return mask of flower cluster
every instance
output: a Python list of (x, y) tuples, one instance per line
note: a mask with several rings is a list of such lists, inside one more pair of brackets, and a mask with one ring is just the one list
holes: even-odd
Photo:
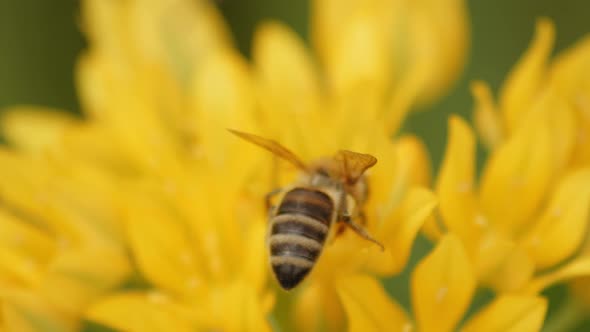
[[(535, 41), (506, 81), (496, 105), (486, 84), (474, 82), (475, 125), (489, 151), (481, 176), (476, 177), (475, 152), (477, 140), (469, 124), (455, 115), (450, 118), (447, 151), (433, 187), (428, 151), (416, 135), (395, 135), (413, 107), (433, 102), (447, 91), (461, 71), (467, 53), (468, 25), (463, 0), (312, 1), (311, 48), (286, 25), (275, 21), (262, 23), (254, 34), (252, 60), (245, 59), (233, 45), (229, 31), (214, 5), (203, 0), (161, 0), (121, 1), (89, 0), (82, 1), (82, 28), (90, 43), (77, 66), (77, 86), (83, 108), (82, 118), (39, 107), (19, 106), (0, 113), (0, 129), (8, 144), (0, 148), (0, 331), (77, 331), (90, 323), (125, 331), (268, 331), (272, 330), (429, 331), (540, 331), (548, 303), (541, 290), (570, 278), (590, 276), (590, 256), (582, 249), (590, 215), (590, 44), (588, 38), (547, 65), (554, 29), (548, 20), (539, 21)], [(268, 216), (264, 208), (264, 194), (295, 179), (295, 170), (274, 163), (271, 155), (228, 134), (226, 127), (254, 133), (281, 143), (307, 162), (329, 157), (341, 149), (371, 154), (379, 160), (367, 175), (369, 194), (365, 208), (366, 230), (384, 246), (383, 250), (349, 230), (333, 225), (334, 238), (326, 244), (309, 277), (289, 294), (279, 289), (272, 277), (267, 246)], [(433, 241), (435, 247), (412, 268), (410, 275), (411, 311), (396, 302), (381, 282), (401, 273), (408, 264), (413, 244), (422, 231)], [(494, 299), (465, 316), (479, 288), (493, 288)], [(582, 278), (575, 285), (582, 288), (588, 281)]]

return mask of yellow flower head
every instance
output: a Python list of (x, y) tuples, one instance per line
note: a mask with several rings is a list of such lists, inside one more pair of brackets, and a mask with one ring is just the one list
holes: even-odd
[[(473, 83), (473, 92), (476, 102), (474, 114), (479, 133), (488, 147), (497, 150), (515, 137), (528, 123), (532, 117), (547, 117), (546, 131), (549, 144), (545, 146), (551, 154), (545, 162), (552, 167), (544, 171), (553, 174), (544, 176), (547, 183), (560, 181), (544, 217), (529, 231), (542, 236), (528, 236), (529, 248), (533, 248), (532, 255), (538, 260), (536, 269), (545, 269), (556, 264), (574, 253), (582, 241), (589, 242), (584, 237), (588, 222), (587, 177), (590, 161), (590, 36), (585, 36), (573, 46), (550, 59), (555, 33), (552, 23), (546, 19), (540, 19), (537, 24), (535, 36), (530, 46), (508, 76), (499, 93), (498, 102), (494, 101), (489, 88), (482, 82)], [(556, 281), (586, 275), (573, 283), (573, 292), (590, 304), (590, 294), (587, 277), (590, 272), (588, 245), (570, 263), (538, 280), (533, 288), (539, 289)], [(546, 167), (539, 164), (534, 167), (538, 170)], [(570, 205), (569, 212), (563, 208)], [(576, 173), (571, 169), (580, 169)]]
[[(448, 145), (436, 187), (440, 203), (440, 211), (444, 228), (451, 230), (464, 242), (480, 282), (503, 291), (538, 291), (552, 283), (576, 273), (581, 266), (559, 266), (572, 257), (582, 244), (587, 227), (590, 199), (590, 169), (580, 169), (569, 172), (554, 180), (554, 156), (550, 138), (549, 117), (535, 116), (527, 120), (525, 125), (506, 141), (496, 147), (484, 165), (483, 172), (479, 180), (475, 180), (475, 139), (469, 126), (457, 117), (450, 118)], [(429, 233), (435, 234), (436, 226), (431, 223)]]
[[(225, 128), (233, 128), (275, 139), (308, 161), (332, 155), (341, 148), (371, 154), (380, 160), (369, 176), (370, 197), (366, 207), (367, 230), (386, 246), (383, 252), (347, 230), (328, 245), (306, 283), (290, 296), (299, 328), (342, 327), (349, 302), (346, 291), (353, 285), (356, 292), (373, 292), (377, 281), (373, 276), (390, 276), (403, 270), (416, 235), (436, 204), (432, 193), (420, 187), (429, 184), (430, 171), (427, 155), (421, 142), (413, 136), (389, 139), (413, 105), (433, 99), (447, 88), (462, 67), (467, 35), (464, 3), (454, 0), (418, 3), (407, 1), (372, 2), (350, 1), (345, 6), (331, 1), (315, 1), (313, 18), (317, 63), (294, 32), (275, 21), (262, 25), (255, 36), (252, 65), (231, 47), (226, 29), (214, 7), (205, 1), (153, 0), (131, 2), (88, 0), (82, 3), (82, 26), (90, 41), (90, 49), (81, 57), (77, 70), (78, 87), (84, 111), (84, 120), (30, 108), (7, 113), (1, 123), (3, 132), (16, 150), (3, 152), (6, 184), (1, 184), (2, 201), (7, 200), (6, 228), (14, 228), (15, 238), (35, 237), (51, 250), (35, 248), (21, 254), (19, 245), (6, 247), (7, 256), (19, 263), (8, 266), (10, 279), (0, 299), (4, 307), (27, 302), (35, 312), (47, 316), (47, 324), (68, 324), (66, 328), (75, 327), (83, 318), (122, 330), (141, 331), (245, 330), (258, 331), (271, 329), (267, 319), (275, 298), (269, 286), (268, 254), (264, 239), (267, 225), (262, 196), (270, 189), (271, 157), (228, 134)], [(28, 255), (33, 255), (45, 269), (28, 274)], [(290, 183), (295, 173), (280, 166), (281, 184)], [(63, 291), (76, 286), (67, 297), (57, 297), (57, 290)], [(53, 282), (45, 293), (37, 291), (47, 280)], [(17, 312), (14, 320), (26, 320), (27, 315)], [(125, 282), (134, 274), (140, 281)], [(20, 289), (32, 296), (20, 298)], [(60, 256), (70, 248), (72, 257)], [(48, 205), (32, 201), (39, 198)]]
[[(123, 231), (118, 219), (119, 215), (113, 204), (117, 194), (115, 185), (103, 174), (91, 167), (59, 158), (59, 151), (50, 152), (45, 149), (56, 136), (57, 129), (74, 125), (74, 121), (48, 109), (43, 113), (20, 109), (15, 109), (3, 114), (1, 127), (10, 127), (13, 133), (9, 138), (17, 149), (2, 147), (0, 151), (0, 236), (0, 307), (2, 311), (1, 330), (12, 331), (63, 331), (78, 330), (81, 326), (85, 308), (91, 303), (129, 277), (131, 273), (131, 267), (122, 243)], [(27, 133), (18, 140), (16, 132)]]
[(554, 59), (550, 59), (555, 33), (553, 25), (548, 19), (538, 19), (535, 36), (530, 46), (508, 76), (500, 90), (497, 104), (493, 99), (489, 88), (483, 82), (478, 82), (473, 85), (473, 93), (476, 99), (475, 120), (480, 134), (487, 145), (493, 148), (516, 133), (526, 122), (531, 113), (547, 113), (550, 118), (551, 139), (555, 155), (553, 162), (557, 171), (581, 165), (590, 165), (590, 102), (590, 38), (586, 36), (571, 48), (561, 53)]

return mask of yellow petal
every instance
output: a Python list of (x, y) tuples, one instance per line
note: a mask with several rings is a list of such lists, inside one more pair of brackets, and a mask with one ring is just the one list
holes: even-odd
[(111, 61), (123, 63), (129, 61), (131, 66), (141, 61), (153, 62), (157, 61), (171, 65), (175, 70), (189, 72), (193, 64), (200, 62), (209, 52), (228, 45), (228, 33), (221, 16), (213, 5), (206, 1), (153, 1), (141, 3), (122, 3), (115, 1), (92, 1), (84, 1), (81, 9), (83, 18), (82, 27), (86, 35), (90, 39), (92, 48), (97, 50)]
[[(78, 69), (78, 83), (84, 110), (101, 125), (109, 140), (118, 142), (116, 150), (120, 149), (124, 152), (122, 156), (127, 162), (142, 170), (156, 171), (167, 173), (176, 163), (179, 157), (178, 148), (179, 143), (175, 138), (169, 124), (163, 121), (163, 109), (174, 113), (178, 111), (170, 105), (177, 105), (175, 101), (167, 100), (174, 94), (169, 92), (170, 88), (158, 75), (160, 71), (154, 70), (149, 66), (142, 66), (138, 73), (125, 72), (104, 61), (98, 56), (92, 54), (83, 58)], [(129, 123), (133, 123), (133, 130), (129, 130)], [(152, 84), (152, 82), (157, 80), (160, 84)]]
[(590, 36), (587, 35), (566, 50), (561, 52), (554, 60), (551, 69), (551, 87), (557, 90), (560, 95), (565, 97), (577, 108), (583, 112), (588, 109), (588, 100), (590, 84), (589, 74), (590, 72)]
[(159, 332), (172, 331), (194, 331), (194, 327), (191, 323), (186, 314), (180, 310), (163, 294), (154, 292), (145, 294), (141, 293), (133, 293), (131, 292), (118, 294), (101, 300), (93, 305), (87, 312), (87, 317), (90, 321), (94, 321), (106, 326), (125, 331)]
[(546, 62), (552, 51), (555, 33), (553, 23), (548, 19), (543, 18), (537, 21), (535, 36), (529, 48), (509, 75), (500, 92), (500, 103), (507, 130), (512, 132), (518, 128), (525, 119), (525, 116), (538, 92), (539, 87), (546, 73)]
[(404, 178), (408, 185), (429, 186), (431, 182), (432, 175), (430, 157), (426, 146), (418, 137), (411, 135), (403, 135), (395, 140), (397, 160), (396, 161), (399, 172), (396, 177), (401, 179)]
[(24, 220), (22, 220), (0, 208), (0, 229), (3, 229), (0, 233), (0, 242), (2, 246), (12, 248), (10, 249), (32, 259), (39, 262), (47, 262), (54, 252), (55, 248), (55, 244), (51, 236)]
[(417, 265), (412, 274), (411, 281), (412, 306), (414, 311), (419, 331), (452, 331), (465, 313), (471, 301), (476, 285), (476, 281), (468, 258), (458, 237), (450, 233), (442, 238), (435, 249)]
[(110, 55), (117, 58), (124, 58), (124, 53), (131, 54), (130, 49), (132, 45), (125, 42), (129, 35), (125, 32), (124, 25), (126, 4), (121, 2), (109, 1), (92, 0), (82, 2), (81, 11), (83, 19), (83, 24), (82, 28), (94, 47), (106, 51)]
[(140, 196), (145, 193), (136, 192), (137, 197), (129, 199), (128, 213), (128, 233), (130, 244), (139, 268), (146, 278), (163, 289), (177, 292), (181, 294), (189, 294), (195, 291), (202, 281), (202, 277), (199, 272), (200, 268), (197, 257), (193, 251), (186, 231), (177, 219), (157, 201)]
[(392, 266), (380, 266), (374, 266), (374, 270), (386, 274), (390, 275), (398, 273), (404, 268), (406, 264), (416, 237), (424, 223), (431, 215), (437, 203), (437, 199), (431, 191), (419, 187), (415, 187), (408, 190), (397, 211), (388, 221), (380, 225), (377, 235), (382, 241), (391, 256), (392, 262)]
[(553, 153), (553, 164), (555, 173), (560, 173), (568, 166), (573, 158), (576, 158), (572, 154), (576, 140), (580, 135), (579, 131), (575, 114), (570, 102), (560, 95), (552, 88), (546, 88), (543, 92), (539, 93), (532, 106), (530, 114), (535, 117), (543, 117), (547, 119), (551, 137), (551, 145)]
[[(192, 103), (194, 107), (189, 122), (195, 136), (198, 140), (198, 144), (195, 148), (200, 154), (205, 156), (217, 167), (221, 167), (226, 159), (234, 154), (239, 154), (242, 150), (235, 147), (244, 147), (244, 143), (239, 141), (227, 132), (226, 128), (232, 128), (248, 132), (256, 132), (252, 117), (255, 105), (254, 92), (254, 86), (250, 72), (246, 62), (236, 51), (227, 50), (209, 58), (200, 72), (195, 74), (191, 92)], [(237, 165), (234, 171), (239, 172), (242, 165)], [(231, 174), (230, 170), (226, 170), (227, 175)]]
[(245, 243), (247, 244), (247, 248), (244, 249), (243, 260), (243, 278), (248, 281), (249, 286), (258, 291), (262, 291), (264, 285), (267, 279), (269, 258), (266, 244), (267, 224), (261, 222), (257, 223), (253, 220), (250, 221), (254, 224), (246, 235)]
[[(488, 271), (480, 275), (484, 283), (498, 291), (508, 292), (517, 291), (523, 288), (533, 275), (535, 271), (534, 259), (519, 245), (509, 240), (500, 238), (489, 239), (483, 238), (479, 254), (475, 259), (480, 261), (478, 264), (483, 261)], [(479, 274), (485, 270), (480, 270)]]
[(181, 81), (185, 83), (192, 70), (202, 65), (204, 59), (218, 49), (230, 46), (230, 37), (228, 29), (216, 6), (208, 1), (182, 1), (157, 1), (129, 3), (125, 11), (126, 30), (121, 32), (129, 34), (129, 39), (135, 47), (135, 54), (149, 62), (158, 62), (168, 65)]
[(329, 282), (311, 282), (308, 286), (303, 288), (297, 296), (293, 315), (289, 320), (295, 327), (299, 331), (319, 331), (323, 327), (327, 327), (329, 331), (334, 331), (343, 330), (345, 326), (345, 314), (341, 301), (333, 284), (335, 279), (331, 278)]
[(344, 27), (340, 34), (334, 36), (334, 57), (326, 64), (329, 83), (337, 95), (353, 92), (353, 89), (364, 88), (367, 84), (377, 91), (384, 89), (390, 76), (391, 68), (391, 50), (387, 46), (386, 35), (375, 22), (375, 18), (371, 16), (360, 13), (351, 18)]
[(89, 304), (107, 291), (120, 284), (131, 274), (131, 266), (123, 252), (107, 248), (86, 248), (88, 249), (75, 250), (59, 253), (52, 261), (38, 290), (47, 300), (51, 304), (62, 312), (78, 317)]
[(4, 247), (0, 247), (0, 281), (5, 284), (12, 286), (29, 287), (36, 286), (42, 278), (42, 265), (40, 265), (29, 257), (18, 253)]
[(399, 11), (398, 18), (401, 22), (407, 22), (407, 32), (396, 34), (397, 42), (402, 44), (397, 46), (403, 49), (407, 49), (407, 60), (410, 73), (412, 68), (423, 67), (422, 71), (427, 74), (419, 91), (419, 99), (423, 102), (430, 102), (444, 93), (458, 77), (463, 68), (469, 45), (469, 30), (468, 15), (465, 0), (446, 0), (444, 1), (423, 1), (419, 3), (405, 0), (407, 13)]
[(263, 309), (260, 298), (256, 292), (247, 282), (240, 281), (230, 285), (223, 290), (223, 299), (216, 298), (214, 297), (211, 304), (205, 304), (205, 307), (209, 306), (208, 309), (214, 311), (212, 315), (215, 319), (214, 323), (206, 330), (234, 331), (255, 332), (259, 331), (264, 332), (271, 332), (270, 324), (267, 321), (266, 317), (267, 313)]
[(0, 130), (9, 143), (21, 150), (31, 152), (38, 152), (48, 147), (61, 143), (62, 138), (65, 130), (74, 125), (77, 121), (73, 116), (62, 111), (52, 109), (21, 106), (23, 107), (15, 107), (2, 111), (0, 121)]
[(496, 299), (469, 321), (466, 324), (462, 331), (467, 332), (493, 332), (497, 331), (514, 332), (533, 332), (540, 331), (543, 324), (548, 303), (545, 298), (537, 296), (503, 295)]
[(6, 331), (31, 332), (45, 331), (50, 332), (66, 332), (78, 330), (79, 321), (70, 317), (61, 314), (41, 299), (38, 295), (31, 292), (12, 289), (11, 291), (0, 286), (0, 299), (3, 301), (0, 305), (2, 316), (2, 326)]
[(374, 150), (377, 152), (376, 156), (379, 161), (376, 167), (371, 170), (370, 177), (374, 183), (371, 187), (371, 195), (379, 205), (378, 209), (381, 216), (389, 216), (393, 211), (403, 198), (409, 188), (413, 186), (430, 186), (431, 178), (431, 167), (428, 152), (423, 142), (417, 137), (410, 135), (404, 135), (392, 143), (390, 140), (386, 140), (380, 148)]
[(437, 181), (436, 188), (440, 206), (440, 212), (445, 226), (467, 242), (475, 240), (473, 235), (475, 224), (475, 200), (473, 191), (475, 166), (475, 139), (471, 129), (460, 117), (452, 116), (449, 120), (449, 130), (447, 147)]
[(526, 288), (526, 291), (531, 294), (536, 294), (553, 285), (570, 279), (579, 278), (590, 276), (590, 257), (584, 255), (581, 257), (573, 260), (569, 263), (552, 271), (548, 272), (533, 279)]
[(337, 284), (337, 291), (348, 317), (348, 330), (353, 332), (360, 331), (383, 331), (387, 330), (396, 331), (404, 331), (410, 329), (412, 325), (403, 309), (394, 302), (390, 300), (386, 292), (380, 284), (374, 279), (370, 277), (361, 275), (352, 275), (340, 279)]
[(484, 144), (490, 149), (497, 147), (501, 143), (504, 138), (504, 130), (502, 120), (495, 104), (489, 87), (486, 83), (478, 81), (471, 83), (471, 90), (474, 100), (475, 98), (474, 120), (476, 128)]
[[(311, 111), (316, 111), (318, 101), (319, 87), (318, 77), (308, 51), (300, 37), (293, 31), (279, 22), (271, 21), (262, 24), (257, 30), (254, 38), (253, 53), (257, 76), (260, 81), (265, 99), (270, 99), (267, 112), (283, 112), (292, 116)], [(274, 117), (284, 121), (284, 117)]]
[(491, 224), (507, 234), (512, 234), (520, 231), (532, 221), (533, 214), (545, 196), (545, 191), (551, 180), (554, 170), (551, 138), (546, 117), (531, 115), (529, 120), (504, 144), (495, 150), (484, 168), (480, 188), (480, 202), (482, 211)]
[(582, 169), (566, 175), (558, 185), (549, 204), (537, 224), (530, 230), (525, 239), (528, 251), (533, 256), (538, 269), (545, 269), (561, 262), (574, 253), (580, 246), (586, 233), (590, 202), (590, 169)]

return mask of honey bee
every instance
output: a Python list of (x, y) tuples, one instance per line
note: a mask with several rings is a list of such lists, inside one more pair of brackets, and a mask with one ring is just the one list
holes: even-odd
[[(338, 151), (334, 157), (320, 159), (308, 164), (304, 163), (292, 152), (275, 141), (258, 136), (229, 129), (230, 132), (267, 150), (297, 167), (302, 173), (292, 185), (274, 190), (267, 194), (266, 203), (269, 214), (269, 235), (267, 239), (270, 251), (270, 261), (275, 277), (283, 289), (290, 290), (299, 284), (310, 272), (321, 253), (332, 228), (337, 223), (347, 226), (363, 238), (376, 244), (383, 250), (383, 246), (368, 233), (361, 224), (364, 224), (363, 206), (367, 199), (368, 190), (365, 172), (377, 163), (377, 159), (370, 155), (344, 150)], [(282, 195), (279, 205), (273, 206), (271, 200), (276, 195)], [(360, 225), (353, 220), (361, 220)]]

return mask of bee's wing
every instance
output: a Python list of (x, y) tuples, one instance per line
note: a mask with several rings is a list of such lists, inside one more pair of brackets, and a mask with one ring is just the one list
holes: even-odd
[(341, 150), (336, 154), (335, 159), (340, 165), (343, 175), (348, 183), (351, 184), (355, 183), (364, 173), (368, 169), (376, 164), (377, 160), (374, 156), (368, 154), (358, 153), (346, 150)]
[(275, 155), (289, 162), (294, 165), (301, 170), (309, 172), (309, 169), (304, 162), (303, 162), (292, 152), (277, 142), (273, 140), (267, 139), (256, 135), (238, 131), (231, 129), (227, 130), (236, 135), (269, 151)]

